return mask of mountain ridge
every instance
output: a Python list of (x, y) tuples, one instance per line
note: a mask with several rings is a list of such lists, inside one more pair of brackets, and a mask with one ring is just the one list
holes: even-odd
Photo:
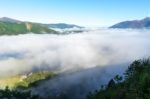
[(47, 24), (49, 27), (54, 28), (58, 28), (62, 29), (69, 28), (82, 28), (84, 27), (73, 24), (60, 23), (55, 23), (51, 24)]
[(150, 17), (146, 17), (140, 20), (133, 20), (120, 22), (109, 27), (110, 28), (150, 28)]
[(69, 28), (74, 28), (74, 27), (78, 28), (82, 28), (84, 27), (73, 24), (61, 23), (48, 23), (48, 24), (36, 22), (24, 21), (19, 20), (7, 17), (1, 17), (0, 20), (0, 22), (4, 22), (17, 23), (26, 22), (39, 24), (45, 26), (46, 26), (50, 28), (58, 28), (62, 29)]
[(7, 17), (1, 17), (0, 20), (2, 22), (8, 22), (15, 23), (24, 22), (22, 21), (18, 20)]
[(46, 34), (44, 33), (51, 34), (59, 34), (60, 32), (53, 28), (65, 29), (68, 28), (66, 29), (71, 28), (84, 28), (82, 27), (77, 25), (71, 24), (62, 23), (48, 24), (40, 23), (25, 21), (21, 21), (19, 20), (6, 17), (2, 17), (1, 19), (0, 17), (0, 35), (10, 35), (25, 34), (29, 33), (42, 34)]

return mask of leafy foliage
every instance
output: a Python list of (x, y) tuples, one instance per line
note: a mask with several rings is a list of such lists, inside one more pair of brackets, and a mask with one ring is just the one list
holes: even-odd
[(101, 89), (97, 92), (93, 94), (90, 93), (87, 97), (89, 99), (149, 99), (150, 97), (150, 61), (149, 59), (145, 59), (143, 60), (137, 60), (132, 63), (128, 68), (124, 74), (124, 81), (122, 81), (122, 77), (118, 75), (113, 79), (112, 78), (106, 87)]

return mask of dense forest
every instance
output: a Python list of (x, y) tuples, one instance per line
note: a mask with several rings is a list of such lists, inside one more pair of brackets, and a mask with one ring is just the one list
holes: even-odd
[(42, 97), (36, 94), (32, 94), (31, 91), (26, 91), (20, 90), (22, 91), (18, 90), (10, 90), (7, 86), (4, 90), (0, 90), (0, 99), (70, 99), (64, 94), (62, 94), (58, 96), (54, 97), (49, 95), (44, 97)]
[(0, 99), (43, 99), (41, 98), (37, 95), (32, 95), (30, 91), (25, 91), (23, 92), (15, 90), (11, 90), (7, 87), (6, 86), (5, 90), (0, 90)]
[(150, 99), (150, 59), (144, 59), (142, 60), (137, 60), (132, 63), (125, 72), (123, 76), (116, 75), (113, 79), (111, 79), (107, 85), (103, 85), (100, 90), (96, 91), (93, 93), (89, 93), (89, 96), (88, 94), (87, 99)]

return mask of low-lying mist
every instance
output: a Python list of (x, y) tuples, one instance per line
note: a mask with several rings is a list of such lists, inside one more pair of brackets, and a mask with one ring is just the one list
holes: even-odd
[[(30, 34), (11, 36), (0, 36), (0, 77), (10, 76), (20, 74), (29, 73), (34, 71), (43, 70), (48, 70), (53, 71), (57, 73), (61, 73), (61, 75), (48, 81), (36, 88), (32, 89), (37, 93), (44, 95), (49, 93), (57, 95), (62, 92), (70, 95), (71, 99), (83, 99), (88, 92), (99, 88), (101, 84), (105, 84), (108, 80), (116, 74), (121, 74), (133, 60), (141, 58), (149, 57), (150, 55), (149, 51), (150, 47), (150, 34), (148, 30), (131, 30), (125, 29), (127, 30), (109, 29), (96, 29), (98, 30), (93, 30), (86, 32), (81, 33), (64, 35), (42, 34)], [(41, 93), (41, 90), (44, 90), (43, 93)]]

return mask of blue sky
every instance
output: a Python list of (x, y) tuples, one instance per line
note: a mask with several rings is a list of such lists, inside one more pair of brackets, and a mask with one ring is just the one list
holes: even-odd
[(150, 15), (150, 0), (0, 0), (0, 17), (9, 17), (18, 19), (26, 21), (40, 22), (45, 23), (69, 23), (81, 25), (86, 26), (109, 26), (115, 23), (126, 20), (139, 19), (143, 18)]

